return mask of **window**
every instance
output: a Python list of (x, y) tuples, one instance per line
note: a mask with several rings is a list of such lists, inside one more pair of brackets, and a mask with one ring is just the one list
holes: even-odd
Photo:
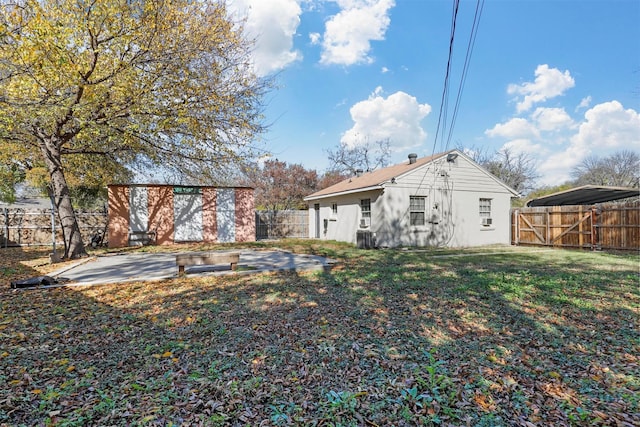
[(423, 196), (410, 196), (410, 225), (415, 226), (425, 225), (425, 216), (426, 198)]
[(491, 200), (493, 199), (480, 198), (479, 201), (479, 211), (480, 217), (491, 217)]
[(371, 213), (371, 204), (370, 199), (361, 199), (360, 201), (361, 215), (361, 225), (364, 226), (368, 226), (370, 225)]
[(337, 216), (338, 210), (338, 204), (336, 203), (332, 203), (331, 208), (332, 214), (333, 216)]
[(491, 212), (491, 199), (485, 198), (479, 198), (479, 215), (483, 226), (488, 226), (492, 225)]

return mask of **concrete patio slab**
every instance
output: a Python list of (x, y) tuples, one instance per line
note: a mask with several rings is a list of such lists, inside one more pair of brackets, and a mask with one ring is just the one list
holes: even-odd
[[(160, 280), (177, 277), (176, 253), (134, 253), (132, 254), (115, 254), (94, 257), (75, 265), (53, 273), (50, 276), (65, 282), (66, 285), (91, 285), (111, 283), (122, 283), (126, 282)], [(279, 271), (322, 271), (328, 269), (333, 264), (332, 260), (320, 256), (297, 254), (284, 251), (263, 251), (241, 250), (237, 271), (232, 271), (229, 265), (196, 266), (185, 268), (186, 277), (192, 276), (235, 274), (240, 275)]]

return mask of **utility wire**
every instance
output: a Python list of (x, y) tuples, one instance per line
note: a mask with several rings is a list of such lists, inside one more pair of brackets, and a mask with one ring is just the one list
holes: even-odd
[(444, 134), (444, 129), (446, 126), (446, 114), (448, 103), (448, 93), (449, 83), (455, 36), (456, 25), (459, 6), (459, 0), (455, 0), (453, 6), (452, 20), (450, 38), (448, 58), (442, 95), (436, 131), (431, 155), (435, 155), (436, 145), (440, 132), (441, 124), (443, 129), (442, 133)]
[(445, 147), (443, 151), (447, 151), (452, 138), (453, 131), (459, 109), (461, 98), (469, 68), (471, 56), (473, 51), (484, 4), (484, 0), (477, 0), (476, 8), (473, 22), (471, 32), (468, 43), (464, 64), (455, 104), (453, 114)]

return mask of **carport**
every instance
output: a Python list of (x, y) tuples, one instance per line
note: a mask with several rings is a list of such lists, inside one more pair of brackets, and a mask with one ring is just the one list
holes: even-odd
[(575, 188), (555, 193), (528, 201), (526, 205), (529, 207), (546, 206), (590, 205), (640, 196), (640, 189), (636, 188), (605, 186), (586, 185)]
[(640, 197), (640, 189), (634, 188), (587, 185), (556, 193), (529, 201), (526, 207), (512, 210), (512, 245), (525, 245), (579, 248), (594, 250), (608, 249), (640, 251), (640, 202), (636, 200), (614, 203), (606, 203), (619, 200)]

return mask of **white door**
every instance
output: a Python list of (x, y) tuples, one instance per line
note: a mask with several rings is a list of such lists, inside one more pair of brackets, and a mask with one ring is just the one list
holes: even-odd
[(179, 242), (194, 241), (203, 241), (202, 194), (178, 194), (174, 193), (174, 240)]
[(148, 196), (147, 187), (131, 186), (130, 189), (130, 210), (129, 227), (131, 232), (147, 232), (149, 215), (148, 212)]
[(222, 243), (227, 242), (235, 242), (235, 189), (218, 189), (216, 197), (216, 212), (218, 241)]

